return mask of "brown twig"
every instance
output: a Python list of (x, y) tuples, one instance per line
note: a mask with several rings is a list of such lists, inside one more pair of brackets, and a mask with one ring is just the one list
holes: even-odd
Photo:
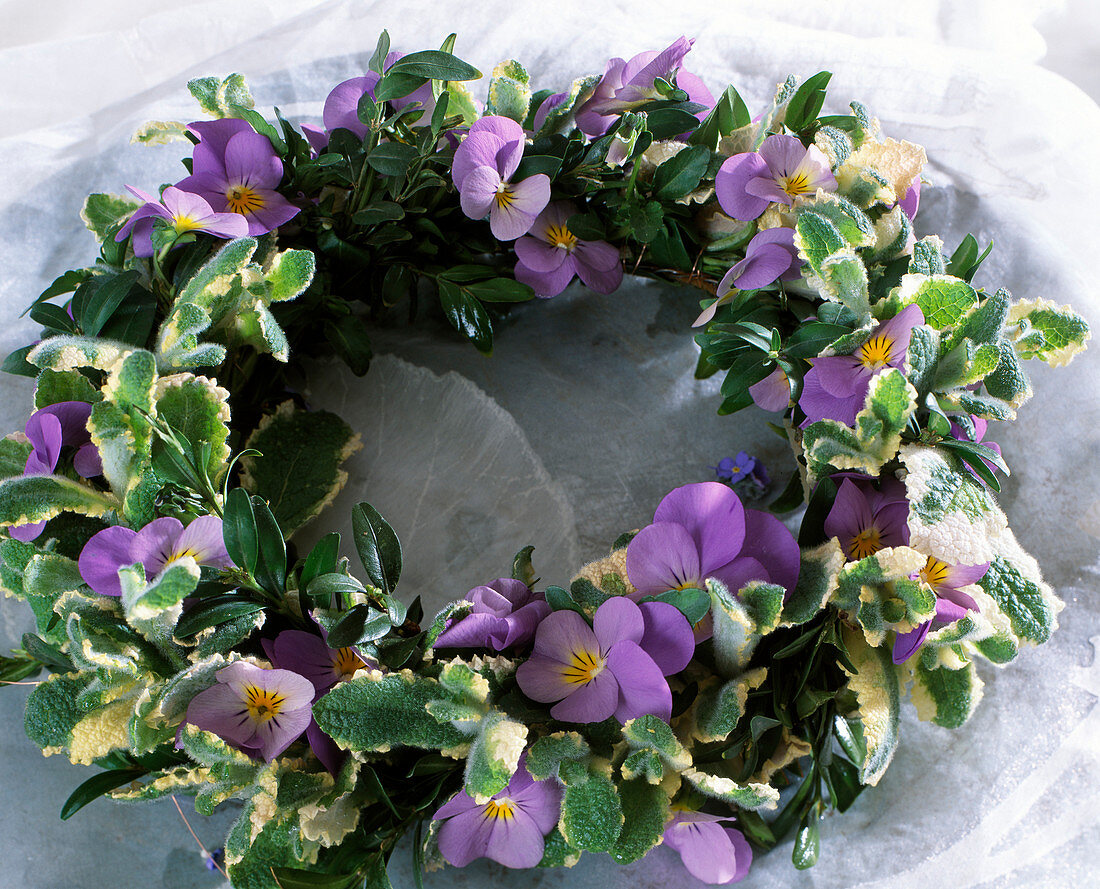
[(216, 860), (199, 838), (190, 825), (175, 795), (169, 795), (176, 808), (188, 831), (199, 846), (205, 857), (213, 863), (215, 867), (227, 881), (229, 879), (227, 873)]

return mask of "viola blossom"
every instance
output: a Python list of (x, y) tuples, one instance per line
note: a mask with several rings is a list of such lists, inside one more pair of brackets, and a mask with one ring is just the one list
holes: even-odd
[[(714, 105), (714, 97), (699, 77), (681, 68), (682, 64), (694, 41), (682, 36), (662, 51), (647, 51), (634, 56), (628, 62), (618, 57), (609, 60), (604, 73), (593, 94), (577, 110), (575, 117), (577, 128), (588, 136), (597, 137), (603, 135), (620, 114), (662, 97), (655, 84), (658, 78), (671, 82), (674, 78), (677, 88), (687, 93), (689, 101), (704, 105), (709, 109)], [(705, 116), (706, 112), (700, 112), (699, 117)]]
[(871, 379), (884, 368), (893, 367), (904, 371), (908, 346), (913, 328), (925, 323), (920, 306), (913, 304), (906, 307), (893, 318), (872, 330), (869, 339), (851, 355), (810, 358), (811, 369), (806, 373), (799, 407), (807, 414), (801, 428), (823, 419), (832, 419), (849, 426), (854, 424), (857, 413), (863, 409)]
[(446, 860), (455, 867), (464, 867), (475, 859), (485, 857), (511, 868), (533, 868), (543, 859), (545, 836), (556, 828), (560, 815), (561, 789), (555, 779), (535, 781), (526, 769), (524, 753), (516, 771), (505, 788), (484, 804), (479, 804), (464, 790), (460, 790), (433, 815), (431, 819), (443, 821), (438, 833), (438, 848)]
[[(91, 441), (87, 426), (92, 406), (83, 402), (72, 401), (54, 404), (35, 411), (27, 421), (24, 431), (32, 446), (24, 467), (24, 476), (53, 474), (59, 464), (63, 448), (74, 448), (73, 465), (78, 474), (85, 478), (93, 478), (103, 473), (99, 451)], [(46, 521), (10, 527), (8, 531), (12, 538), (25, 542), (35, 540), (44, 530)]]
[[(351, 678), (358, 669), (375, 665), (366, 659), (353, 647), (333, 649), (328, 646), (323, 628), (320, 635), (300, 630), (284, 630), (273, 640), (263, 639), (261, 644), (275, 668), (294, 672), (310, 681), (314, 689), (314, 703), (338, 683)], [(316, 756), (330, 773), (336, 774), (347, 755), (319, 726), (311, 715), (305, 730), (307, 740)]]
[(817, 190), (836, 191), (837, 183), (826, 156), (815, 146), (805, 147), (797, 137), (778, 134), (766, 137), (757, 152), (748, 152), (730, 156), (720, 167), (715, 179), (715, 192), (722, 210), (735, 220), (756, 220), (772, 202), (792, 206), (797, 198), (816, 194)]
[(146, 203), (135, 211), (116, 235), (115, 241), (122, 242), (133, 233), (133, 245), (135, 256), (148, 257), (153, 255), (152, 233), (155, 219), (165, 219), (179, 236), (192, 231), (200, 231), (219, 238), (228, 239), (243, 237), (248, 234), (248, 221), (236, 212), (216, 213), (208, 202), (199, 195), (184, 191), (174, 186), (167, 187), (159, 200), (150, 194), (127, 184), (127, 189), (136, 197)]
[(784, 371), (777, 367), (768, 377), (749, 387), (748, 392), (754, 403), (763, 410), (770, 411), (778, 411), (785, 410), (790, 404), (790, 388), (789, 381)]
[(224, 568), (233, 566), (223, 542), (222, 520), (215, 516), (200, 516), (185, 527), (178, 519), (169, 516), (155, 519), (138, 531), (122, 526), (113, 526), (97, 532), (85, 545), (78, 559), (79, 570), (85, 582), (97, 593), (110, 596), (121, 596), (121, 583), (118, 575), (119, 569), (136, 564), (143, 565), (147, 582), (151, 582), (168, 567), (181, 560), (188, 559), (199, 565)]
[(560, 721), (580, 723), (601, 722), (613, 715), (621, 723), (648, 713), (669, 721), (673, 699), (665, 677), (681, 671), (692, 658), (695, 642), (691, 626), (678, 608), (663, 602), (646, 602), (639, 605), (625, 597), (611, 597), (597, 608), (592, 624), (572, 610), (555, 611), (538, 624), (532, 656), (518, 667), (516, 679), (525, 696), (541, 703), (554, 703), (549, 715)]
[(460, 194), (460, 204), (466, 216), (472, 219), (481, 219), (489, 214), (491, 232), (499, 241), (511, 241), (528, 232), (550, 200), (550, 178), (545, 174), (535, 174), (517, 182), (510, 181), (522, 158), (525, 145), (525, 133), (519, 124), (506, 117), (493, 115), (481, 118), (471, 125), (469, 133), (456, 150), (452, 166), (452, 179)]
[(514, 272), (516, 279), (532, 287), (539, 297), (552, 297), (562, 292), (576, 275), (586, 286), (598, 293), (607, 294), (616, 290), (623, 278), (623, 269), (619, 250), (605, 241), (587, 241), (579, 239), (567, 226), (568, 219), (577, 212), (573, 203), (563, 201), (549, 204), (538, 216), (528, 234), (518, 239), (514, 246), (518, 260)]
[(551, 113), (561, 106), (568, 95), (564, 92), (559, 92), (547, 96), (540, 104), (536, 112), (532, 121), (532, 128), (533, 132), (538, 133), (542, 128)]
[(281, 753), (303, 733), (312, 717), (313, 685), (305, 678), (291, 671), (278, 669), (264, 669), (244, 661), (237, 661), (216, 672), (217, 683), (196, 695), (188, 706), (184, 722), (213, 733), (251, 754), (258, 754), (269, 762)]
[(837, 538), (848, 561), (859, 561), (886, 547), (908, 546), (909, 542), (909, 531), (907, 523), (909, 508), (903, 484), (894, 478), (883, 479), (876, 490), (871, 479), (845, 478), (841, 483), (832, 507), (824, 523), (825, 533), (831, 538)]
[(717, 289), (718, 299), (702, 312), (692, 326), (697, 327), (707, 324), (714, 316), (719, 306), (729, 302), (741, 291), (759, 289), (779, 280), (794, 280), (800, 277), (800, 269), (803, 263), (794, 244), (794, 229), (779, 227), (764, 230), (755, 235), (747, 246), (745, 257), (731, 267), (721, 280)]
[(529, 643), (534, 637), (536, 627), (551, 611), (542, 593), (534, 592), (523, 582), (509, 578), (500, 578), (489, 584), (473, 588), (464, 598), (472, 602), (473, 606), (469, 614), (457, 621), (452, 622), (435, 641), (433, 648), (488, 648), (498, 652)]
[(733, 819), (692, 811), (678, 811), (665, 829), (663, 835), (664, 844), (680, 854), (684, 866), (693, 877), (705, 883), (719, 885), (740, 881), (747, 875), (752, 861), (752, 849), (740, 831), (722, 824)]
[(629, 580), (636, 590), (631, 596), (635, 598), (664, 592), (671, 589), (705, 588), (706, 579), (719, 580), (734, 595), (748, 582), (755, 580), (778, 584), (790, 592), (796, 585), (800, 567), (800, 550), (792, 535), (778, 519), (765, 512), (745, 509), (736, 493), (720, 482), (705, 482), (685, 485), (673, 490), (659, 504), (654, 514), (654, 522), (641, 530), (627, 546), (626, 567)]
[(267, 137), (256, 133), (245, 120), (227, 118), (188, 124), (189, 128), (201, 138), (193, 153), (193, 173), (175, 185), (178, 189), (204, 197), (215, 211), (241, 214), (248, 224), (248, 235), (261, 235), (274, 230), (296, 216), (301, 211), (275, 190), (283, 177), (283, 165)]
[(892, 654), (894, 663), (901, 664), (910, 658), (921, 646), (932, 629), (952, 623), (964, 617), (968, 611), (980, 611), (978, 603), (961, 589), (978, 581), (988, 572), (990, 562), (977, 565), (950, 565), (929, 555), (925, 566), (913, 575), (912, 579), (921, 581), (928, 585), (936, 595), (935, 616), (911, 631), (896, 636)]

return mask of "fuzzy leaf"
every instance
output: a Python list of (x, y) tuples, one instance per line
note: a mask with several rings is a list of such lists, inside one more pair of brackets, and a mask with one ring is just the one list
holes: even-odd
[(942, 667), (931, 669), (926, 668), (921, 658), (914, 657), (911, 672), (912, 684), (910, 693), (920, 719), (947, 728), (958, 728), (966, 722), (982, 698), (983, 683), (972, 662), (957, 670)]
[(625, 821), (620, 798), (615, 786), (607, 776), (598, 772), (588, 772), (584, 781), (567, 784), (563, 795), (560, 828), (566, 841), (575, 848), (595, 852), (608, 852), (615, 848)]
[(856, 696), (857, 710), (850, 718), (859, 718), (866, 747), (866, 756), (860, 768), (860, 781), (865, 785), (876, 785), (890, 764), (897, 746), (899, 731), (900, 691), (897, 674), (888, 649), (869, 646), (857, 631), (847, 631), (843, 636), (856, 672), (850, 673), (848, 687)]

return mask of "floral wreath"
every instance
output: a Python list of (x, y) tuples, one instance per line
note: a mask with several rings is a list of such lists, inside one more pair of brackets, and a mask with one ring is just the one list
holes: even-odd
[[(937, 236), (914, 237), (925, 150), (884, 136), (864, 107), (822, 115), (830, 73), (781, 83), (771, 104), (754, 117), (732, 85), (717, 98), (683, 65), (691, 40), (619, 60), (557, 92), (532, 90), (526, 69), (511, 59), (494, 68), (483, 109), (462, 84), (482, 75), (453, 54), (454, 34), (438, 50), (392, 53), (384, 31), (365, 74), (336, 85), (324, 103), (323, 128), (260, 115), (240, 74), (188, 84), (210, 120), (145, 125), (136, 142), (188, 142), (187, 176), (157, 193), (91, 194), (82, 216), (101, 244), (95, 264), (61, 274), (29, 308), (42, 339), (6, 358), (4, 370), (37, 378), (27, 426), (0, 441), (0, 584), (32, 609), (37, 627), (0, 666), (6, 684), (49, 671), (28, 697), (25, 731), (47, 753), (101, 768), (64, 803), (63, 818), (105, 794), (120, 801), (192, 795), (201, 814), (235, 798), (244, 809), (214, 864), (238, 887), (389, 887), (386, 865), (400, 837), (412, 831), (416, 873), (486, 857), (509, 867), (570, 866), (587, 850), (629, 864), (663, 842), (698, 880), (718, 885), (743, 879), (755, 854), (794, 834), (793, 865), (809, 868), (819, 856), (819, 820), (880, 781), (896, 751), (905, 690), (922, 718), (949, 729), (963, 726), (983, 695), (975, 660), (1003, 665), (1052, 634), (1062, 605), (1016, 540), (994, 498), (1007, 467), (987, 422), (1012, 420), (1031, 393), (1024, 361), (1063, 365), (1086, 346), (1088, 325), (1068, 307), (971, 285), (987, 253), (968, 235), (949, 256)], [(335, 353), (357, 374), (368, 372), (371, 324), (442, 316), (484, 354), (510, 303), (559, 295), (575, 277), (600, 294), (617, 290), (625, 272), (692, 285), (704, 292), (696, 327), (699, 379), (721, 373), (722, 415), (754, 405), (776, 414), (798, 464), (784, 490), (769, 499), (765, 466), (745, 452), (717, 462), (715, 478), (671, 490), (643, 529), (626, 533), (564, 585), (537, 586), (530, 546), (431, 618), (396, 595), (404, 554), (391, 525), (366, 502), (352, 511), (357, 571), (332, 532), (304, 553), (289, 538), (333, 500), (359, 437), (335, 414), (311, 410), (294, 388), (302, 357)], [(795, 534), (778, 518), (804, 506)]]

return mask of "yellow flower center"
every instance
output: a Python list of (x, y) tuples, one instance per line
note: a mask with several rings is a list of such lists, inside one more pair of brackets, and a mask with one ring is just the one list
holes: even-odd
[(258, 193), (244, 184), (230, 187), (226, 195), (228, 208), (232, 212), (244, 215), (249, 215), (265, 207), (265, 199)]
[(506, 209), (512, 205), (515, 201), (511, 186), (507, 183), (502, 183), (497, 187), (497, 191), (494, 197), (494, 201), (498, 209)]
[(792, 198), (812, 191), (809, 178), (805, 173), (780, 177), (778, 181), (779, 186)]
[(929, 555), (925, 566), (919, 572), (920, 579), (934, 589), (944, 585), (947, 580), (950, 569), (948, 564), (937, 559)]
[(578, 240), (576, 236), (564, 225), (551, 225), (547, 227), (545, 234), (547, 240), (554, 247), (558, 247), (563, 248), (570, 252), (575, 248)]
[(201, 228), (201, 224), (189, 216), (181, 215), (173, 218), (173, 226), (177, 233), (181, 234)]
[(867, 368), (871, 370), (876, 370), (888, 364), (894, 342), (885, 336), (880, 335), (873, 338), (859, 348), (857, 354), (860, 362)]
[(335, 670), (341, 677), (345, 678), (349, 677), (359, 669), (365, 665), (365, 663), (355, 650), (349, 647), (345, 647), (338, 650), (335, 654), (333, 661), (333, 666)]
[(183, 559), (189, 557), (199, 563), (199, 554), (188, 548), (180, 551), (171, 553), (165, 562), (164, 569)]
[(856, 561), (867, 557), (882, 549), (879, 530), (873, 526), (859, 532), (849, 543), (847, 549), (848, 560)]
[(275, 691), (264, 689), (254, 685), (246, 685), (245, 690), (245, 704), (249, 714), (253, 721), (262, 724), (278, 716), (286, 700), (285, 696)]
[(503, 819), (508, 821), (514, 818), (515, 810), (515, 804), (509, 799), (504, 798), (496, 800), (490, 800), (484, 807), (483, 811), (485, 816), (492, 819)]
[(586, 650), (572, 652), (572, 660), (563, 672), (566, 681), (577, 686), (582, 686), (586, 685), (602, 672), (606, 665), (606, 661), (600, 657), (598, 652), (593, 652)]

